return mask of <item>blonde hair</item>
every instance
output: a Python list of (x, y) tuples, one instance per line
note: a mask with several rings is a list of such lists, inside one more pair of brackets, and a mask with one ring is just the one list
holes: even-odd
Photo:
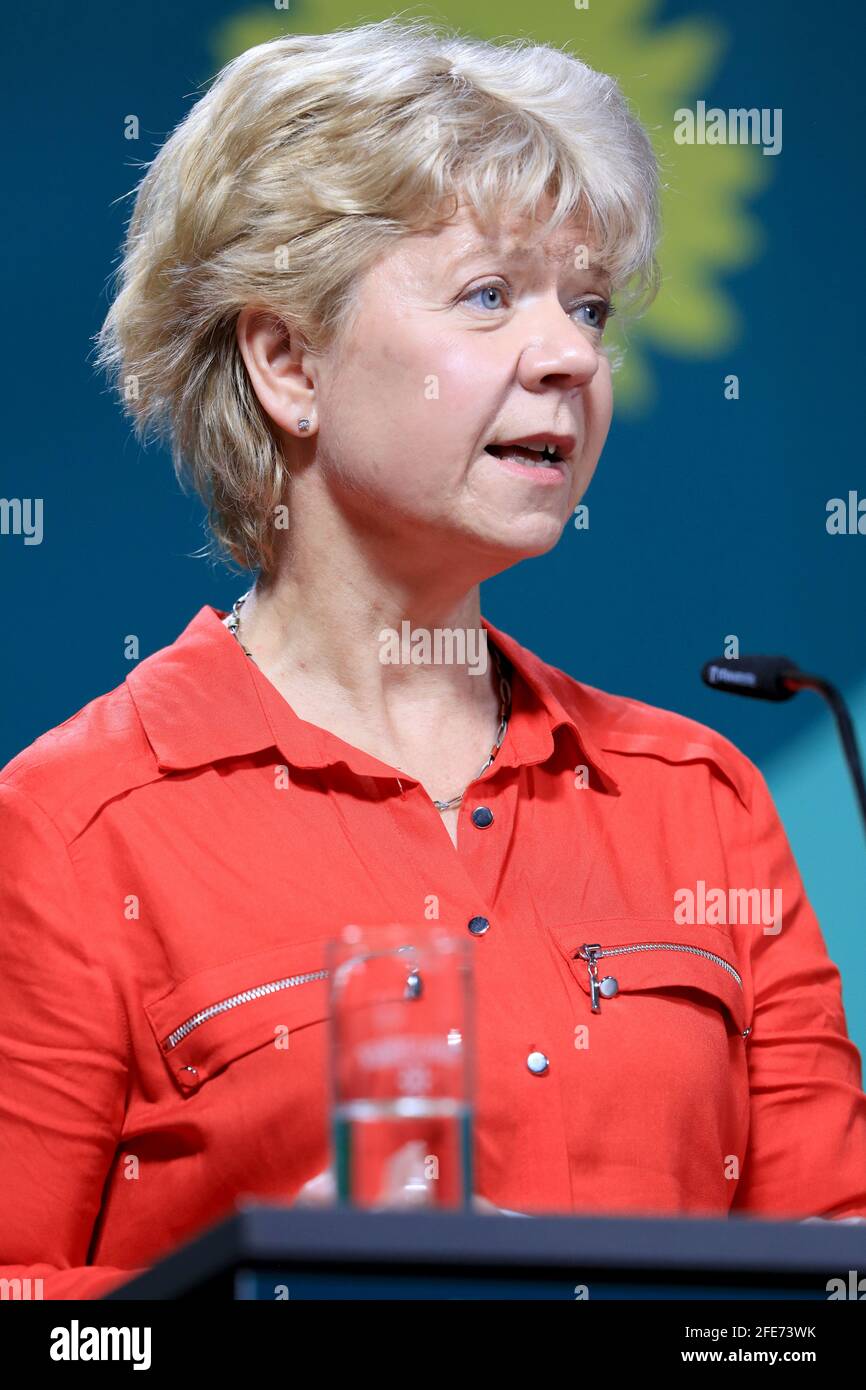
[(531, 215), (545, 193), (554, 199), (550, 229), (578, 213), (589, 218), (596, 253), (616, 288), (634, 286), (632, 304), (648, 304), (658, 291), (658, 168), (649, 138), (629, 109), (616, 81), (557, 48), (523, 39), (493, 44), (426, 21), (390, 19), (322, 34), (288, 35), (252, 48), (228, 63), (159, 150), (140, 183), (117, 272), (117, 293), (97, 338), (97, 364), (109, 373), (142, 439), (154, 435), (169, 441), (178, 481), (190, 479), (206, 505), (213, 551), (268, 580), (275, 563), (273, 509), (286, 500), (289, 471), (273, 428), (252, 389), (234, 334), (238, 313), (251, 302), (272, 310), (312, 351), (323, 351), (351, 320), (353, 293), (363, 273), (395, 237), (437, 226), (467, 201), (485, 225), (500, 223), (504, 209)]

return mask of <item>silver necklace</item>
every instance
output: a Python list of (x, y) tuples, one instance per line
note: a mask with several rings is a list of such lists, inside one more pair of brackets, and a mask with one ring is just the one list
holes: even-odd
[[(504, 661), (498, 649), (494, 644), (493, 655), (498, 675), (500, 700), (499, 720), (496, 738), (489, 754), (473, 780), (478, 780), (493, 762), (503, 742), (507, 730), (511, 712), (511, 686), (504, 667)], [(240, 637), (240, 611), (249, 594), (253, 592), (252, 587), (234, 602), (230, 616), (225, 621), (225, 625), (235, 638), (246, 655), (257, 665), (252, 654), (243, 644)], [(434, 800), (434, 805), (441, 812), (451, 809), (461, 802), (465, 794), (465, 790), (446, 801)]]

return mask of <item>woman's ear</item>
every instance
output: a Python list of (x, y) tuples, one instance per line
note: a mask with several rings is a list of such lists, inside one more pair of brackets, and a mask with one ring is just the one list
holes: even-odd
[[(293, 335), (287, 326), (273, 311), (260, 306), (248, 305), (239, 314), (236, 326), (236, 337), (253, 389), (262, 408), (276, 425), (290, 434), (310, 436), (315, 430), (315, 385), (306, 372), (303, 363), (303, 347), (298, 335)], [(301, 421), (307, 421), (305, 429), (298, 429)]]

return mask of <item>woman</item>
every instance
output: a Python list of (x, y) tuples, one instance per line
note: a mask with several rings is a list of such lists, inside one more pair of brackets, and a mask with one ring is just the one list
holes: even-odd
[[(4, 846), (0, 1178), (3, 1275), (44, 1279), (45, 1297), (97, 1296), (227, 1211), (240, 1192), (293, 1201), (327, 1184), (325, 943), (345, 922), (451, 923), (471, 939), (477, 994), (476, 1190), (486, 1204), (514, 1211), (842, 1218), (866, 1215), (866, 1112), (857, 1051), (847, 1037), (839, 983), (761, 773), (725, 738), (677, 714), (592, 688), (550, 666), (480, 616), (479, 582), (554, 545), (591, 480), (611, 422), (611, 359), (603, 338), (613, 290), (648, 299), (657, 290), (657, 170), (649, 141), (612, 80), (560, 51), (518, 43), (497, 46), (393, 21), (325, 35), (283, 37), (231, 62), (162, 148), (141, 184), (100, 352), (141, 431), (161, 430), (207, 503), (215, 543), (257, 578), (229, 613), (205, 604), (175, 641), (10, 762), (0, 780), (0, 841)], [(704, 885), (721, 894), (781, 893), (782, 915), (739, 923), (723, 912), (682, 915), (683, 895)]]

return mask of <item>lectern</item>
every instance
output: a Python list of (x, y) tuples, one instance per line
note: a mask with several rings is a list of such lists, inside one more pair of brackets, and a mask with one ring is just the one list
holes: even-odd
[(373, 1299), (465, 1300), (480, 1299), (752, 1299), (829, 1300), (832, 1291), (848, 1299), (866, 1295), (866, 1226), (767, 1221), (742, 1218), (726, 1220), (540, 1216), (532, 1217), (446, 1212), (371, 1212), (346, 1208), (302, 1209), (251, 1203), (238, 1205), (230, 1215), (107, 1296), (105, 1301), (207, 1297), (231, 1300), (323, 1299), (334, 1300)]

